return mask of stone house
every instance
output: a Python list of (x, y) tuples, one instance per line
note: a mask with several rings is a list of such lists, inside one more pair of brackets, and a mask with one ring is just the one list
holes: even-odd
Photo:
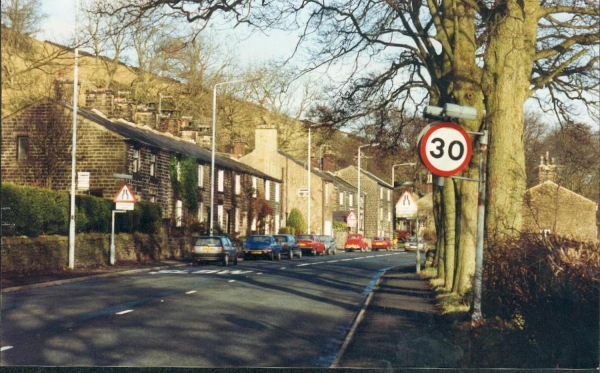
[[(360, 231), (365, 233), (365, 237), (384, 236), (393, 237), (393, 206), (392, 195), (393, 189), (391, 185), (373, 174), (361, 168), (361, 193), (364, 199), (360, 204), (364, 207), (359, 224)], [(336, 172), (336, 175), (350, 184), (357, 187), (358, 183), (358, 168), (352, 165)]]
[[(89, 194), (112, 199), (123, 183), (122, 179), (115, 178), (113, 174), (128, 174), (133, 178), (127, 182), (139, 200), (155, 202), (161, 206), (164, 218), (170, 218), (177, 226), (187, 217), (180, 201), (175, 197), (169, 174), (170, 165), (180, 161), (183, 156), (191, 156), (197, 162), (198, 221), (208, 221), (210, 211), (210, 178), (211, 152), (189, 141), (178, 138), (168, 133), (162, 133), (145, 125), (137, 125), (122, 119), (111, 120), (98, 110), (78, 109), (77, 134), (77, 171), (90, 171), (90, 185)], [(72, 107), (47, 98), (2, 119), (2, 181), (28, 185), (45, 186), (57, 191), (69, 192), (71, 183)], [(267, 204), (269, 215), (276, 216), (281, 214), (281, 204), (273, 192), (281, 188), (281, 180), (268, 175), (225, 156), (215, 155), (215, 174), (217, 179), (215, 185), (214, 210), (215, 221), (219, 222), (224, 231), (234, 236), (264, 230), (274, 230), (277, 224), (271, 216), (264, 217), (262, 226), (257, 206)], [(56, 159), (51, 168), (48, 164), (48, 158)], [(48, 121), (49, 113), (55, 117), (52, 121)], [(47, 146), (47, 142), (55, 142), (54, 147)], [(60, 136), (51, 137), (55, 132), (60, 132)]]
[(547, 154), (542, 157), (539, 169), (539, 184), (527, 190), (525, 196), (523, 223), (523, 231), (544, 233), (549, 232), (572, 237), (581, 240), (590, 241), (597, 240), (598, 234), (596, 215), (598, 207), (597, 203), (563, 187), (556, 183), (556, 165)]
[[(260, 126), (256, 129), (254, 150), (240, 158), (240, 162), (250, 165), (272, 177), (281, 179), (283, 183), (282, 196), (282, 218), (281, 225), (284, 226), (293, 207), (299, 209), (307, 221), (308, 213), (308, 174), (306, 162), (300, 161), (289, 154), (278, 149), (277, 129), (273, 126)], [(334, 212), (347, 211), (349, 203), (352, 203), (352, 195), (356, 195), (356, 189), (346, 182), (338, 178), (329, 171), (319, 169), (315, 167), (311, 167), (310, 193), (311, 197), (311, 205), (310, 232), (316, 234), (333, 234)], [(324, 164), (335, 165), (330, 154)], [(240, 152), (239, 147), (236, 153)]]

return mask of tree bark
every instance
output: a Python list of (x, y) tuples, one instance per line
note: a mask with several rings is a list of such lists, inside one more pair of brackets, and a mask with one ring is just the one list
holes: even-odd
[(488, 46), (484, 54), (485, 70), (483, 77), (483, 84), (486, 97), (487, 116), (486, 121), (490, 136), (488, 164), (488, 201), (486, 221), (487, 239), (498, 239), (518, 234), (522, 221), (522, 206), (526, 180), (523, 138), (523, 106), (529, 95), (529, 88), (536, 49), (537, 15), (540, 4), (537, 0), (526, 0), (522, 1), (508, 0), (502, 8), (490, 19)]

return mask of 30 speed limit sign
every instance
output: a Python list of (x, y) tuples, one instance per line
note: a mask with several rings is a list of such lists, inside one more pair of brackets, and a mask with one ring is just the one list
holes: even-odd
[(472, 146), (471, 141), (466, 131), (459, 125), (455, 123), (445, 122), (432, 123), (424, 129), (418, 145), (420, 158), (423, 164), (435, 175), (443, 177), (448, 177), (456, 174), (462, 171), (468, 164), (471, 158), (472, 152)]

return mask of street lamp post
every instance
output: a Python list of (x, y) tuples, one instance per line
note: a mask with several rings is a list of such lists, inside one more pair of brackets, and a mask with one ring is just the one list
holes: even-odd
[(71, 180), (70, 212), (69, 235), (68, 269), (74, 269), (75, 263), (75, 186), (76, 162), (77, 123), (78, 95), (78, 22), (79, 0), (76, 0), (75, 23), (75, 35), (74, 68), (74, 85), (73, 98), (72, 151)]
[(212, 133), (211, 158), (211, 182), (210, 205), (210, 216), (209, 235), (213, 236), (214, 214), (214, 192), (215, 160), (215, 148), (216, 126), (216, 95), (217, 87), (221, 85), (231, 84), (235, 83), (244, 82), (249, 82), (254, 81), (259, 79), (254, 79), (248, 80), (240, 79), (226, 82), (216, 83), (213, 88), (213, 110)]
[(308, 224), (307, 233), (311, 235), (311, 170), (312, 166), (311, 163), (311, 127), (309, 124), (308, 129), (308, 151), (307, 160), (308, 186), (307, 219)]
[(358, 181), (357, 180), (358, 186), (358, 199), (357, 220), (357, 233), (360, 233), (361, 213), (361, 190), (360, 192), (361, 184), (361, 148), (366, 147), (375, 147), (379, 146), (379, 143), (375, 143), (373, 144), (369, 144), (361, 146), (358, 147), (358, 177), (357, 175)]

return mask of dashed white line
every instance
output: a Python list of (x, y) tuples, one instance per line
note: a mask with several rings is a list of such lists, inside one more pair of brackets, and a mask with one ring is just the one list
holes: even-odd
[(126, 310), (124, 311), (118, 312), (115, 314), (119, 315), (122, 315), (128, 313), (133, 312), (133, 310)]
[(305, 266), (310, 265), (312, 264), (310, 263), (305, 263), (303, 264), (297, 265), (297, 267)]
[(192, 294), (198, 292), (195, 290), (191, 290), (193, 291), (189, 291), (184, 294)]
[(230, 280), (227, 282), (231, 283), (237, 281), (235, 280)]
[(347, 259), (341, 259), (341, 261), (349, 261), (354, 259), (349, 258)]
[(339, 260), (332, 260), (330, 261), (326, 262), (328, 263), (333, 263), (341, 261)]
[(286, 267), (282, 267), (279, 269), (286, 269)]
[(4, 346), (0, 348), (0, 352), (8, 350), (14, 348), (14, 346)]
[(260, 272), (258, 273), (256, 274), (258, 275), (262, 275), (264, 273)]

